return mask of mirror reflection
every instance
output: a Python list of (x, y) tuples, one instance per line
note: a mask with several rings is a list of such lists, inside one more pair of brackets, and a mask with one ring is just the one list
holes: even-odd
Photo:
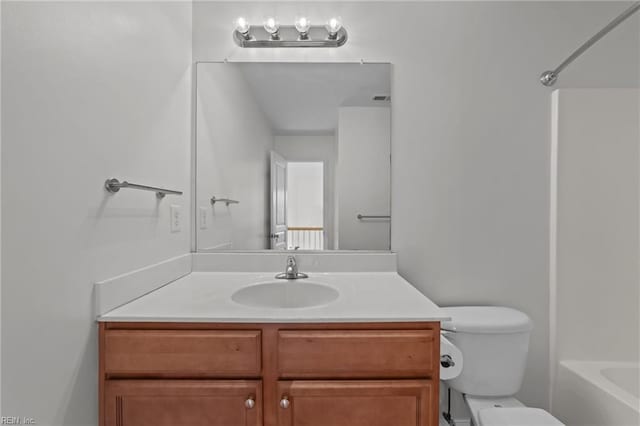
[(390, 250), (390, 136), (391, 105), (390, 64), (318, 63), (197, 63), (196, 157), (196, 238), (198, 251), (275, 249), (280, 250)]

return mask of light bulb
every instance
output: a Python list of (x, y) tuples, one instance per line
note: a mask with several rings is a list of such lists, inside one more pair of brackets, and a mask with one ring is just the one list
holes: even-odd
[(250, 25), (248, 21), (243, 17), (240, 17), (236, 19), (235, 24), (235, 29), (240, 33), (245, 36), (249, 33)]
[(340, 17), (331, 17), (327, 22), (325, 26), (326, 29), (329, 34), (330, 38), (334, 38), (336, 37), (338, 32), (342, 27), (342, 21)]
[(311, 26), (311, 24), (308, 18), (304, 17), (300, 17), (295, 20), (295, 26), (296, 30), (300, 33), (301, 37), (307, 34)]
[(268, 17), (264, 22), (264, 29), (270, 34), (272, 39), (278, 39), (279, 24), (275, 18), (273, 17)]

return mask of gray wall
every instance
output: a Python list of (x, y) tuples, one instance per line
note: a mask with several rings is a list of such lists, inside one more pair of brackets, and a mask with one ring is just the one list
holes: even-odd
[[(602, 2), (381, 2), (291, 3), (251, 2), (227, 3), (195, 2), (194, 7), (194, 60), (215, 60), (368, 61), (393, 62), (392, 165), (392, 248), (398, 252), (400, 273), (440, 305), (480, 303), (509, 305), (527, 312), (535, 322), (527, 373), (520, 396), (528, 405), (548, 406), (549, 378), (549, 192), (551, 91), (537, 83), (541, 72), (556, 65), (630, 3)], [(241, 15), (258, 24), (269, 14), (277, 15), (281, 23), (292, 22), (297, 14), (306, 14), (315, 22), (340, 14), (351, 36), (346, 46), (335, 50), (241, 50), (234, 45), (230, 35), (233, 19)], [(625, 87), (638, 85), (639, 25), (636, 16), (589, 51), (564, 72), (557, 87)]]
[[(169, 234), (168, 206), (173, 203), (189, 206), (191, 19), (193, 15), (193, 60), (204, 60), (393, 61), (393, 248), (399, 252), (401, 274), (440, 304), (497, 303), (518, 307), (531, 314), (536, 323), (529, 369), (521, 397), (528, 404), (545, 406), (548, 389), (548, 233), (550, 92), (537, 83), (539, 72), (557, 63), (627, 5), (612, 2), (486, 3), (247, 3), (195, 3), (169, 3), (2, 3), (2, 9), (2, 338), (2, 414), (34, 416), (40, 425), (85, 425), (97, 423), (97, 346), (92, 308), (92, 282), (189, 251), (189, 214), (180, 234)], [(277, 14), (282, 22), (291, 22), (298, 13), (306, 13), (315, 21), (339, 13), (350, 31), (350, 43), (338, 50), (251, 51), (238, 49), (231, 41), (232, 20), (242, 14), (259, 23), (266, 14)], [(638, 85), (638, 20), (637, 16), (597, 45), (563, 74), (559, 87), (609, 87)], [(186, 196), (156, 204), (153, 194), (125, 192), (109, 199), (100, 188), (110, 174), (184, 190)], [(55, 191), (42, 185), (55, 181)]]
[[(205, 63), (198, 64), (197, 79), (197, 136), (197, 156), (196, 169), (198, 221), (197, 226), (197, 248), (201, 251), (226, 249), (243, 250), (267, 249), (269, 244), (270, 154), (274, 147), (274, 137), (271, 125), (238, 67), (231, 64)], [(211, 196), (240, 200), (239, 204), (227, 206), (223, 203), (210, 204)], [(207, 213), (207, 228), (202, 230), (200, 214)]]
[[(97, 329), (93, 307), (93, 283), (190, 251), (190, 192), (191, 3), (3, 2), (2, 27), (2, 261), (2, 415), (34, 417), (38, 425), (86, 426), (97, 423)], [(112, 197), (102, 187), (108, 176), (185, 191), (182, 197), (168, 196), (159, 203), (153, 193), (123, 190)], [(182, 233), (170, 233), (169, 205), (182, 205), (183, 219)]]
[(338, 123), (336, 135), (337, 147), (336, 186), (338, 212), (337, 217), (337, 248), (347, 250), (390, 250), (390, 221), (386, 220), (367, 219), (361, 220), (356, 217), (360, 214), (365, 215), (390, 215), (390, 163), (391, 109), (387, 107), (355, 106), (338, 107)]

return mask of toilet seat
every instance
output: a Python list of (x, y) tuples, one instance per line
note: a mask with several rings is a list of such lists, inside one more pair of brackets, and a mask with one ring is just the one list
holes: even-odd
[(546, 411), (538, 408), (520, 407), (493, 407), (481, 409), (478, 414), (480, 426), (563, 426), (565, 425)]

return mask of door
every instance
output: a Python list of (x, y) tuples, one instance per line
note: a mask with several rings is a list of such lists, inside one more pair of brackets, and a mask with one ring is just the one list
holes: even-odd
[(287, 250), (287, 217), (286, 213), (287, 201), (287, 161), (275, 151), (271, 151), (271, 172), (270, 176), (271, 186), (271, 204), (270, 227), (270, 246), (272, 249)]
[(426, 380), (329, 381), (279, 381), (278, 386), (278, 395), (280, 399), (278, 411), (278, 426), (328, 426), (437, 426), (438, 411), (437, 406), (438, 400), (432, 381)]
[(162, 380), (107, 380), (105, 384), (105, 426), (259, 426), (262, 422), (262, 385), (260, 381), (245, 381), (241, 380), (225, 381)]

